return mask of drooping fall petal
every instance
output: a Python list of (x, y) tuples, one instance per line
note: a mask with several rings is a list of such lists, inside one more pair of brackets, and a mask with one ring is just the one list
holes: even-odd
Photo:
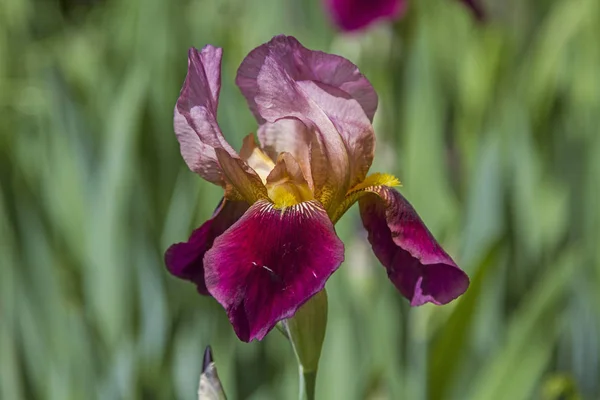
[(469, 284), (468, 276), (462, 271), (436, 241), (414, 209), (404, 197), (394, 189), (384, 186), (374, 186), (366, 189), (366, 194), (359, 199), (360, 211), (363, 224), (368, 232), (368, 238), (377, 257), (386, 268), (390, 279), (402, 294), (411, 301), (411, 305), (416, 306), (429, 302), (440, 305), (448, 303), (465, 292)]
[(305, 202), (282, 210), (274, 208), (268, 201), (259, 201), (249, 208), (243, 217), (217, 239), (204, 258), (206, 284), (209, 292), (226, 310), (237, 335), (242, 341), (260, 340), (281, 320), (292, 316), (300, 306), (316, 293), (323, 289), (326, 281), (342, 262), (344, 248), (322, 206), (316, 201)]
[[(330, 204), (341, 199), (348, 187), (363, 179), (372, 161), (374, 145), (374, 138), (371, 121), (377, 107), (377, 95), (368, 81), (351, 62), (341, 57), (306, 49), (294, 37), (278, 36), (267, 43), (253, 50), (241, 63), (236, 80), (258, 122), (262, 125), (267, 125), (266, 129), (259, 130), (259, 139), (264, 147), (274, 147), (277, 152), (286, 151), (293, 155), (301, 166), (311, 163), (311, 178), (305, 174), (311, 186), (324, 188), (322, 196), (317, 196), (328, 210)], [(295, 132), (283, 134), (283, 139), (271, 138), (287, 128), (292, 128)], [(310, 146), (310, 152), (295, 149), (291, 146)], [(297, 132), (302, 132), (297, 140)]]
[(165, 252), (165, 262), (170, 273), (180, 278), (194, 282), (197, 286), (198, 292), (204, 295), (209, 295), (204, 280), (204, 271), (203, 258), (205, 254), (212, 246), (215, 239), (224, 232), (241, 217), (248, 208), (248, 204), (244, 202), (230, 201), (222, 199), (211, 218), (193, 232), (188, 241), (174, 244)]
[(394, 19), (400, 16), (403, 12), (406, 6), (406, 0), (326, 0), (326, 6), (334, 22), (341, 30), (348, 31), (353, 31), (363, 28), (380, 19)]
[(220, 76), (222, 49), (207, 45), (200, 51), (194, 48), (190, 49), (188, 55), (188, 72), (174, 110), (174, 129), (180, 144), (181, 153), (189, 168), (210, 182), (220, 185), (224, 184), (214, 149), (220, 147), (232, 155), (238, 155), (225, 140), (217, 122), (217, 111), (221, 81)]

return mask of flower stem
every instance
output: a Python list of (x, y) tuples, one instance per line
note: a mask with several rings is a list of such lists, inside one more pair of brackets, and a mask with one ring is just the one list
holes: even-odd
[(299, 400), (314, 400), (315, 396), (316, 375), (316, 371), (309, 372), (305, 372), (302, 363), (295, 345), (294, 340), (289, 328), (287, 321), (284, 321), (283, 325), (285, 329), (285, 334), (288, 338), (292, 346), (298, 364), (299, 378)]
[(314, 400), (315, 396), (316, 378), (319, 360), (325, 335), (327, 319), (327, 293), (323, 290), (316, 294), (298, 310), (292, 318), (282, 321), (280, 329), (290, 342), (292, 346), (299, 370), (299, 400)]
[(305, 392), (305, 396), (306, 400), (315, 400), (316, 375), (316, 371), (308, 372), (304, 372), (301, 366), (300, 367), (301, 385), (303, 385)]

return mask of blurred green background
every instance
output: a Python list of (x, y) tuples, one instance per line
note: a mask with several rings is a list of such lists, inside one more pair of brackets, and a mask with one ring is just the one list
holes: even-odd
[(1, 0), (0, 9), (0, 399), (195, 399), (204, 346), (211, 343), (223, 384), (231, 399), (295, 399), (298, 377), (292, 350), (281, 334), (273, 331), (263, 342), (239, 343), (222, 309), (212, 299), (198, 296), (193, 285), (169, 276), (162, 262), (163, 251), (172, 243), (183, 240), (212, 213), (222, 192), (187, 170), (172, 129), (172, 111), (187, 69), (187, 47), (211, 44), (225, 48), (219, 121), (234, 149), (256, 125), (233, 81), (237, 67), (248, 51), (279, 33), (293, 34), (307, 47), (344, 55), (360, 66), (381, 96), (375, 122), (378, 144), (373, 171), (392, 172), (405, 184), (402, 189), (438, 239), (473, 279), (468, 294), (448, 306), (411, 308), (388, 281), (385, 272), (371, 252), (355, 208), (336, 227), (346, 246), (346, 262), (328, 282), (330, 314), (316, 390), (319, 399), (600, 399), (600, 2), (596, 0), (510, 0), (487, 3), (488, 21), (479, 25), (457, 0), (411, 0), (408, 16), (395, 24), (381, 24), (359, 34), (341, 35), (331, 26), (318, 0), (127, 0)]

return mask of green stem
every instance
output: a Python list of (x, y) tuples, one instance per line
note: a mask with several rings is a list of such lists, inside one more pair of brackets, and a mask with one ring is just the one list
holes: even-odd
[(309, 400), (315, 400), (316, 376), (317, 375), (316, 371), (308, 372), (304, 372), (300, 367), (300, 374), (302, 377), (303, 384), (305, 389), (306, 399)]
[(294, 339), (289, 329), (287, 321), (284, 321), (282, 325), (285, 329), (285, 333), (289, 340), (291, 344), (297, 361), (299, 374), (299, 400), (315, 400), (316, 375), (316, 371), (309, 371), (305, 372), (295, 344)]
[(324, 289), (316, 294), (299, 309), (292, 318), (282, 321), (280, 329), (291, 343), (297, 362), (299, 370), (299, 400), (315, 400), (315, 388), (317, 371), (326, 329), (328, 304), (326, 291)]

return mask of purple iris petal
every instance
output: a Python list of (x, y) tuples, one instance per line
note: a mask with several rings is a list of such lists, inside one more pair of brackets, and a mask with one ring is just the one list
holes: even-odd
[[(332, 19), (335, 24), (343, 31), (352, 31), (362, 29), (375, 22), (382, 19), (393, 20), (400, 17), (404, 12), (406, 8), (406, 0), (326, 0), (325, 2)], [(484, 18), (484, 13), (480, 3), (476, 0), (459, 0), (470, 9), (476, 18), (480, 20)]]
[[(241, 64), (236, 78), (236, 82), (246, 99), (257, 120), (263, 126), (259, 130), (259, 138), (263, 146), (276, 152), (286, 151), (293, 155), (302, 167), (311, 187), (323, 188), (327, 196), (321, 196), (317, 192), (317, 197), (328, 211), (331, 204), (342, 200), (348, 188), (355, 185), (364, 179), (373, 160), (375, 137), (371, 123), (377, 107), (378, 98), (372, 86), (354, 64), (342, 57), (308, 49), (291, 36), (276, 36), (269, 42), (251, 51)], [(307, 173), (307, 165), (310, 165), (311, 173)], [(281, 135), (277, 139), (270, 135)], [(310, 153), (306, 150), (307, 146), (311, 148)]]
[(361, 217), (364, 225), (368, 232), (368, 238), (377, 257), (386, 268), (390, 279), (402, 294), (411, 301), (411, 305), (416, 306), (429, 302), (440, 305), (448, 303), (465, 292), (469, 284), (469, 278), (440, 246), (426, 227), (414, 209), (406, 199), (394, 189), (384, 186), (377, 186), (369, 189), (372, 193), (366, 195), (359, 200)]
[[(331, 203), (342, 200), (348, 188), (363, 180), (372, 162), (375, 137), (371, 123), (378, 104), (377, 95), (369, 82), (352, 63), (342, 57), (308, 49), (302, 46), (295, 38), (287, 36), (276, 36), (269, 42), (255, 49), (247, 56), (239, 67), (236, 82), (246, 99), (257, 120), (262, 126), (259, 132), (259, 138), (264, 147), (276, 145), (275, 152), (286, 151), (293, 155), (305, 171), (310, 158), (312, 182), (308, 184), (318, 188), (325, 187), (329, 197), (318, 198), (328, 210)], [(311, 147), (311, 153), (304, 152), (293, 146)], [(281, 134), (281, 138), (269, 137)], [(295, 132), (286, 132), (291, 127)], [(302, 140), (297, 139), (300, 131)]]
[[(239, 67), (236, 82), (249, 104), (257, 119), (262, 123), (260, 109), (264, 100), (256, 97), (262, 93), (266, 94), (271, 91), (273, 95), (277, 94), (276, 90), (289, 82), (314, 82), (325, 90), (332, 89), (337, 89), (345, 93), (360, 104), (368, 118), (372, 121), (378, 105), (378, 96), (367, 78), (361, 73), (356, 65), (341, 56), (305, 48), (297, 39), (291, 36), (279, 35), (250, 52)], [(282, 73), (287, 79), (283, 82), (273, 81), (272, 73), (278, 74)]]
[(316, 165), (321, 164), (326, 166), (326, 161), (321, 156), (321, 161), (317, 160), (317, 155), (313, 150), (311, 153), (311, 141), (315, 138), (308, 128), (300, 120), (293, 118), (285, 118), (279, 120), (274, 123), (266, 123), (260, 126), (257, 131), (257, 135), (265, 153), (269, 155), (273, 160), (277, 159), (279, 154), (283, 152), (289, 152), (299, 164), (308, 183), (309, 187), (314, 190), (314, 180), (312, 176), (311, 164)]
[[(268, 43), (252, 50), (239, 67), (236, 82), (246, 99), (251, 110), (260, 124), (273, 123), (284, 118), (298, 119), (306, 129), (309, 142), (312, 148), (307, 160), (298, 160), (300, 164), (311, 165), (312, 178), (311, 187), (323, 188), (328, 197), (316, 197), (327, 208), (343, 198), (349, 186), (349, 162), (346, 148), (340, 135), (335, 126), (322, 109), (309, 98), (298, 85), (293, 75), (293, 70), (298, 69), (295, 65), (295, 60), (302, 60), (297, 53), (296, 48), (292, 43), (298, 43), (295, 39), (284, 36), (277, 36)], [(300, 155), (295, 149), (288, 148), (282, 149), (296, 156)], [(313, 161), (312, 153), (318, 154), (314, 159), (318, 164)], [(323, 174), (326, 169), (328, 174)]]
[(222, 199), (215, 211), (212, 218), (208, 220), (201, 226), (192, 233), (188, 241), (174, 244), (165, 252), (165, 262), (170, 273), (177, 277), (191, 281), (197, 285), (198, 292), (204, 295), (210, 295), (205, 284), (203, 258), (206, 252), (212, 247), (214, 240), (238, 220), (249, 207), (245, 202), (233, 202)]
[(246, 212), (242, 218), (216, 240), (204, 258), (206, 285), (210, 293), (226, 310), (237, 335), (243, 341), (260, 340), (281, 320), (293, 316), (298, 308), (323, 288), (327, 279), (339, 266), (343, 260), (344, 247), (325, 211), (317, 201), (304, 202), (283, 210), (273, 208), (272, 204), (265, 201), (258, 201)]
[(217, 122), (217, 109), (221, 84), (220, 73), (222, 53), (222, 49), (207, 45), (201, 51), (191, 48), (188, 55), (188, 72), (174, 111), (174, 129), (180, 144), (181, 153), (189, 168), (207, 180), (220, 185), (224, 185), (214, 148), (224, 148), (230, 155), (237, 156), (237, 154), (224, 138)]
[(326, 4), (334, 22), (340, 29), (347, 31), (351, 31), (360, 29), (380, 19), (394, 19), (400, 16), (405, 8), (405, 0), (327, 0)]

